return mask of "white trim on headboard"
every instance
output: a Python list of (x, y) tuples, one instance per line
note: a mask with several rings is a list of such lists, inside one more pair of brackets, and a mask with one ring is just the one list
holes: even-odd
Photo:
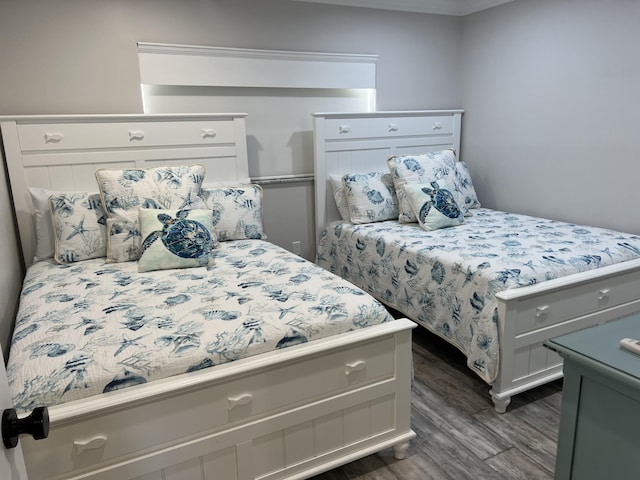
[(35, 238), (32, 201), (28, 188), (39, 187), (57, 191), (98, 191), (95, 173), (96, 168), (143, 168), (163, 165), (200, 164), (205, 166), (206, 172), (204, 183), (245, 183), (249, 181), (245, 120), (245, 113), (220, 113), (222, 114), (89, 115), (1, 116), (0, 123), (4, 150), (25, 265), (31, 264), (35, 250)]
[(329, 222), (340, 219), (333, 197), (329, 181), (330, 176), (375, 171), (388, 171), (387, 160), (389, 156), (399, 154), (416, 154), (449, 148), (460, 151), (461, 121), (463, 110), (419, 110), (414, 111), (394, 111), (363, 113), (314, 113), (314, 138), (316, 239), (318, 240), (323, 229)]
[(346, 89), (375, 89), (377, 55), (267, 50), (138, 42), (138, 53), (141, 83), (148, 85), (216, 86), (227, 87), (256, 87)]

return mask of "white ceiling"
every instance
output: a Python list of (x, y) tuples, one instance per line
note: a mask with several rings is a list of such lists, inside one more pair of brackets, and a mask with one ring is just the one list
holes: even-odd
[(423, 13), (462, 16), (509, 2), (514, 0), (294, 0), (312, 3), (319, 3), (348, 6), (372, 8)]

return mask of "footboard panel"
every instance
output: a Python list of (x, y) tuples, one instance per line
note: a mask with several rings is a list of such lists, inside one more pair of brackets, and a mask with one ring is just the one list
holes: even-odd
[(494, 400), (507, 400), (512, 395), (562, 376), (562, 361), (560, 356), (544, 347), (543, 342), (548, 339), (609, 321), (640, 311), (640, 261), (634, 260), (550, 281), (529, 287), (504, 291), (496, 294), (499, 303), (500, 369), (498, 377), (492, 388)]
[(152, 479), (257, 479), (304, 478), (382, 449), (407, 443), (414, 435), (410, 427), (411, 331), (415, 323), (402, 319), (393, 322), (238, 361), (186, 375), (50, 408), (51, 426), (49, 438), (37, 442), (24, 438), (23, 445), (29, 478)]

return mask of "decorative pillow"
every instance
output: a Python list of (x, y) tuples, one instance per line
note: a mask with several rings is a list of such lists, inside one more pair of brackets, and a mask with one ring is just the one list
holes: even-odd
[(464, 223), (464, 216), (447, 184), (444, 180), (441, 179), (427, 184), (408, 184), (404, 186), (406, 196), (417, 218), (418, 222), (423, 229), (429, 231), (451, 226), (455, 226)]
[(209, 210), (172, 210), (146, 209), (140, 208), (139, 213), (139, 220), (142, 235), (141, 252), (138, 264), (138, 271), (143, 272), (165, 269), (186, 268), (211, 265), (215, 262), (211, 252), (217, 245), (216, 235), (213, 229), (213, 212)]
[[(404, 186), (412, 183), (427, 184), (435, 180), (443, 179), (450, 185), (455, 185), (455, 174), (456, 154), (454, 150), (448, 149), (443, 151), (431, 152), (419, 155), (409, 155), (391, 156), (387, 162), (392, 176), (399, 202), (399, 221), (405, 223), (416, 222), (416, 217), (405, 195)], [(456, 192), (454, 187), (452, 192), (458, 205), (464, 205), (464, 199), (461, 193)]]
[(349, 209), (351, 223), (358, 224), (374, 222), (398, 218), (398, 203), (391, 175), (387, 172), (368, 172), (370, 173), (352, 174), (344, 175), (342, 180), (344, 187), (344, 191)]
[(263, 229), (262, 214), (262, 186), (250, 184), (241, 186), (209, 188), (203, 188), (200, 194), (207, 207), (212, 210), (214, 226), (218, 241), (249, 239), (267, 239)]
[(472, 182), (468, 166), (466, 162), (460, 161), (455, 164), (456, 169), (455, 174), (456, 184), (455, 189), (461, 193), (464, 199), (464, 207), (467, 209), (480, 208), (481, 205)]
[(34, 215), (34, 227), (36, 239), (36, 247), (33, 261), (37, 262), (53, 257), (55, 253), (55, 241), (51, 215), (48, 200), (51, 195), (61, 193), (42, 188), (35, 188), (29, 188), (32, 200)]
[(158, 167), (146, 169), (128, 169), (120, 170), (100, 169), (96, 171), (96, 177), (108, 218), (107, 226), (109, 237), (107, 251), (107, 261), (116, 262), (135, 260), (140, 256), (140, 229), (138, 223), (138, 208), (167, 209), (206, 209), (203, 200), (198, 196), (205, 171), (204, 167), (200, 165), (191, 166), (180, 166)]
[(54, 258), (57, 263), (70, 263), (78, 261), (106, 256), (107, 241), (106, 224), (106, 216), (104, 212), (100, 195), (96, 193), (76, 192), (72, 193), (59, 193), (51, 195), (48, 200), (51, 219), (54, 229), (55, 253)]
[(338, 210), (343, 221), (350, 222), (350, 215), (349, 208), (346, 197), (344, 191), (344, 186), (342, 181), (342, 177), (337, 175), (331, 175), (329, 178), (333, 194), (334, 199)]

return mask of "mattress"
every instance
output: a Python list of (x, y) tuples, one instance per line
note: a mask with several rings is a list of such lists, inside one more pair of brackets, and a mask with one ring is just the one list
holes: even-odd
[(496, 293), (637, 258), (640, 254), (640, 236), (488, 209), (479, 208), (461, 225), (427, 232), (415, 224), (402, 224), (396, 221), (389, 221), (359, 225), (335, 221), (326, 227), (319, 242), (316, 262), (324, 268), (341, 276), (444, 338), (465, 353), (469, 367), (488, 383), (493, 383), (498, 371), (499, 347)]
[(61, 266), (46, 260), (33, 264), (26, 273), (7, 368), (15, 409), (24, 412), (40, 405), (54, 405), (217, 365), (269, 351), (301, 344), (320, 338), (393, 320), (381, 304), (358, 288), (308, 261), (268, 242), (256, 239), (222, 242), (214, 252), (216, 262), (213, 266), (138, 273), (137, 262), (105, 263), (104, 257)]

